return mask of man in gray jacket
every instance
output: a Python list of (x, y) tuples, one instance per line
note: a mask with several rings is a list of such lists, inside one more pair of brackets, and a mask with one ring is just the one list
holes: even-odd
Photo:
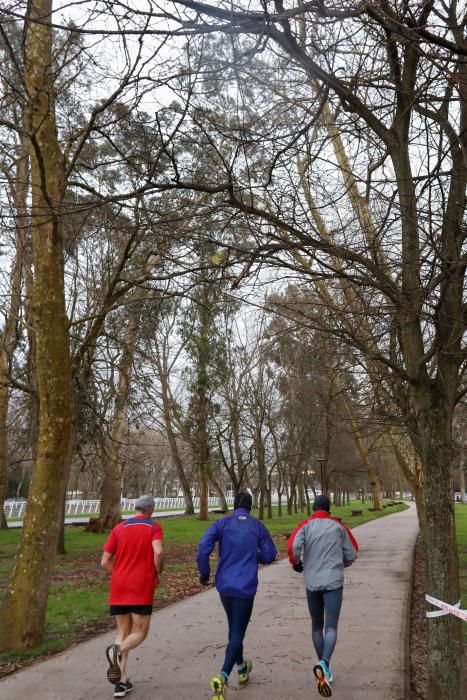
[(318, 685), (318, 691), (324, 697), (330, 697), (332, 693), (330, 684), (333, 680), (330, 665), (330, 660), (336, 644), (338, 622), (343, 598), (344, 568), (351, 565), (357, 557), (358, 545), (350, 530), (338, 520), (330, 516), (330, 502), (327, 496), (321, 495), (316, 497), (313, 506), (314, 515), (300, 523), (290, 537), (288, 543), (289, 560), (296, 572), (303, 572), (309, 609), (312, 623), (312, 637), (318, 660), (313, 669)]

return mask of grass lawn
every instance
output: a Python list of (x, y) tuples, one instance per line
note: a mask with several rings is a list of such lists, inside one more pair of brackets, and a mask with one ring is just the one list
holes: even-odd
[[(14, 670), (17, 664), (55, 650), (64, 648), (72, 642), (112, 628), (114, 623), (107, 614), (108, 576), (99, 566), (102, 547), (107, 535), (86, 533), (79, 527), (67, 527), (66, 532), (66, 545), (67, 553), (56, 557), (47, 612), (44, 640), (37, 648), (16, 654), (0, 654), (0, 677)], [(196, 565), (197, 544), (210, 523), (197, 520), (196, 515), (161, 519), (164, 535), (164, 547), (166, 551), (166, 568), (161, 585), (156, 594), (155, 607), (162, 606), (193, 594), (203, 589), (198, 581)], [(0, 531), (0, 603), (7, 586), (21, 534), (21, 529)], [(350, 506), (332, 508), (332, 514), (343, 519), (346, 524), (353, 527), (369, 520), (402, 510), (406, 506), (392, 506), (379, 513), (369, 511), (370, 503), (353, 502)], [(277, 518), (278, 509), (274, 508), (274, 518), (264, 521), (273, 536), (281, 556), (285, 556), (287, 537), (299, 522), (307, 517), (306, 512)], [(358, 508), (363, 510), (363, 516), (351, 516), (351, 510)], [(464, 553), (465, 572), (467, 576), (467, 557)], [(211, 521), (222, 516), (210, 514)], [(464, 526), (467, 532), (467, 516)]]

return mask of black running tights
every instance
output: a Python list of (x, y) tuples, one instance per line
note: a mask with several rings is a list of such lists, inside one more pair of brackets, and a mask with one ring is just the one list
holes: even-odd
[(221, 595), (220, 597), (227, 616), (229, 630), (228, 643), (226, 651), (224, 664), (221, 670), (229, 677), (235, 663), (239, 664), (243, 663), (243, 641), (253, 609), (254, 597), (248, 598), (243, 598)]

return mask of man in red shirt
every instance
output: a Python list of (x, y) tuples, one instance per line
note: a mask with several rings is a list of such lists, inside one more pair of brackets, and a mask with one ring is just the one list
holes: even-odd
[(129, 651), (142, 643), (148, 634), (154, 594), (163, 570), (164, 558), (161, 527), (151, 519), (155, 504), (152, 495), (143, 495), (135, 502), (135, 516), (115, 526), (104, 546), (101, 566), (111, 574), (110, 591), (110, 614), (116, 616), (117, 624), (117, 634), (115, 643), (107, 648), (106, 653), (109, 664), (107, 675), (109, 681), (115, 685), (114, 697), (123, 697), (134, 688), (127, 675), (126, 670)]

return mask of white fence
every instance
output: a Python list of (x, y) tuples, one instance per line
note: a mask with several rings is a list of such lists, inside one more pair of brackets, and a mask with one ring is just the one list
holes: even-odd
[[(100, 509), (100, 500), (83, 500), (74, 499), (65, 502), (65, 515), (68, 516), (98, 514)], [(170, 510), (180, 510), (185, 509), (185, 500), (181, 497), (175, 498), (155, 498), (155, 511)], [(6, 501), (4, 504), (4, 511), (7, 519), (14, 518), (23, 518), (26, 512), (27, 501)], [(136, 499), (121, 499), (121, 506), (122, 512), (130, 511), (134, 510)], [(208, 502), (209, 508), (220, 507), (220, 502), (218, 497), (209, 497)], [(232, 495), (225, 498), (228, 505), (232, 507), (234, 499)], [(199, 498), (194, 496), (193, 503), (195, 508), (199, 507)]]

